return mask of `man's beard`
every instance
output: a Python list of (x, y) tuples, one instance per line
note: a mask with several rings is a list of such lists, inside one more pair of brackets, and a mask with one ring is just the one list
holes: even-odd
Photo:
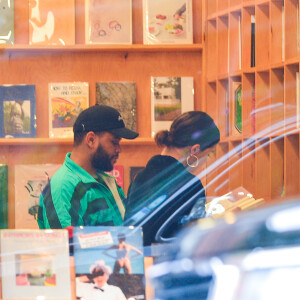
[(118, 155), (110, 157), (106, 151), (99, 145), (97, 149), (97, 150), (92, 157), (91, 162), (92, 165), (94, 169), (101, 171), (112, 171), (113, 169), (113, 165), (111, 161), (114, 157), (118, 159)]

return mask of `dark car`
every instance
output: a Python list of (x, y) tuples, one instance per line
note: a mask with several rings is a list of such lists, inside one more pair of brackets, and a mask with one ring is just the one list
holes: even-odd
[(220, 299), (224, 300), (243, 299), (249, 300), (300, 299), (300, 290), (297, 285), (300, 273), (300, 200), (291, 200), (286, 202), (274, 204), (270, 206), (243, 213), (226, 215), (221, 219), (216, 220), (209, 218), (202, 220), (182, 231), (169, 249), (173, 249), (173, 256), (169, 255), (167, 260), (153, 266), (150, 271), (151, 280), (155, 288), (155, 299), (202, 299), (215, 300)]

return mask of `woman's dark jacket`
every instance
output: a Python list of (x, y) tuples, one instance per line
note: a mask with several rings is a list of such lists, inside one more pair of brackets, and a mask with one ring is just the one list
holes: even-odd
[[(124, 225), (137, 225), (137, 218), (141, 218), (142, 215), (145, 218), (155, 211), (155, 213), (143, 226), (144, 246), (159, 242), (154, 237), (161, 226), (178, 208), (182, 207), (181, 211), (179, 211), (171, 225), (164, 234), (164, 237), (168, 237), (173, 236), (176, 231), (182, 226), (182, 221), (183, 217), (188, 215), (190, 211), (196, 202), (201, 211), (197, 216), (205, 217), (205, 191), (201, 182), (197, 177), (188, 172), (182, 164), (171, 156), (156, 155), (150, 159), (145, 168), (139, 172), (129, 188), (127, 197), (125, 219)], [(165, 201), (161, 202), (164, 197)]]

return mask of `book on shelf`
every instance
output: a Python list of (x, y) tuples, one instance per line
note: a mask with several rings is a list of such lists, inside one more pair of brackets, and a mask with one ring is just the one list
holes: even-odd
[(130, 167), (129, 168), (129, 173), (130, 183), (132, 183), (135, 179), (135, 178), (139, 172), (140, 172), (146, 167), (140, 166), (132, 166)]
[(251, 15), (251, 62), (250, 66), (253, 67), (255, 67), (255, 15)]
[(113, 107), (119, 111), (126, 126), (130, 129), (136, 131), (136, 82), (96, 82), (96, 104), (107, 105)]
[(1, 230), (1, 266), (2, 288), (2, 299), (55, 299), (60, 300), (67, 299), (71, 299), (70, 266), (69, 259), (68, 230)]
[(175, 118), (184, 112), (190, 111), (194, 110), (194, 98), (193, 77), (151, 77), (151, 128), (152, 138), (160, 130), (165, 130), (169, 129), (172, 122)]
[(132, 0), (85, 0), (85, 40), (86, 44), (132, 44)]
[(75, 0), (66, 0), (62, 1), (58, 0), (29, 0), (29, 44), (61, 45), (75, 45)]
[(6, 165), (2, 165), (1, 163), (0, 168), (0, 229), (8, 228), (8, 166)]
[(38, 211), (39, 207), (39, 199), (40, 195), (50, 179), (53, 175), (59, 168), (62, 165), (56, 164), (30, 164), (26, 165), (15, 165), (15, 180), (14, 184), (15, 188), (15, 228), (20, 229), (38, 229), (37, 218)]
[(144, 44), (193, 44), (193, 27), (192, 0), (162, 0), (158, 1), (148, 0), (143, 0), (143, 40)]
[(232, 135), (240, 135), (242, 132), (242, 86), (240, 81), (233, 81), (232, 84), (232, 127), (231, 125), (232, 131)]
[(14, 0), (1, 0), (0, 3), (0, 44), (14, 44)]
[(60, 83), (49, 83), (49, 136), (52, 138), (58, 137), (59, 138), (68, 138), (73, 137), (73, 125), (79, 113), (85, 109), (89, 107), (89, 84), (86, 82), (64, 82)]
[(114, 165), (113, 170), (107, 173), (112, 176), (115, 177), (117, 183), (123, 190), (124, 186), (124, 169), (122, 165)]
[(107, 299), (145, 299), (144, 274), (144, 264), (142, 234), (141, 228), (134, 227), (108, 226), (93, 226), (89, 227), (75, 227), (73, 236), (74, 242), (75, 276), (76, 274), (76, 297), (87, 299), (101, 299), (101, 295)]
[(24, 84), (22, 85), (1, 85), (0, 88), (0, 137), (4, 137), (8, 138), (15, 137), (36, 137), (36, 104), (35, 85), (28, 85)]

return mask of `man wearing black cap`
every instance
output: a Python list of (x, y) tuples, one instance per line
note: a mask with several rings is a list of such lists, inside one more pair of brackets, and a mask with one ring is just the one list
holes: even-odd
[(67, 154), (63, 165), (53, 176), (48, 184), (40, 195), (39, 211), (37, 220), (40, 228), (54, 228), (58, 229), (70, 226), (122, 225), (125, 211), (123, 201), (125, 197), (123, 191), (116, 183), (115, 178), (105, 173), (107, 171), (111, 171), (118, 158), (120, 151), (120, 138), (133, 139), (137, 137), (137, 133), (126, 128), (121, 116), (119, 112), (111, 107), (103, 105), (95, 105), (81, 112), (78, 117), (73, 126), (74, 136), (74, 145), (71, 153)]

